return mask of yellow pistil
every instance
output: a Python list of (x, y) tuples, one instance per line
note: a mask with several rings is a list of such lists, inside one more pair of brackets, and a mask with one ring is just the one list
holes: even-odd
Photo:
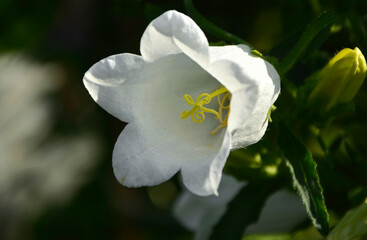
[[(205, 113), (209, 113), (214, 114), (219, 121), (220, 121), (220, 125), (214, 130), (210, 134), (214, 135), (218, 130), (226, 126), (227, 126), (228, 118), (230, 109), (230, 105), (224, 106), (225, 101), (230, 99), (230, 93), (226, 88), (222, 86), (222, 87), (212, 93), (206, 93), (200, 94), (197, 98), (195, 102), (191, 96), (187, 94), (183, 95), (185, 100), (188, 105), (193, 106), (191, 110), (182, 112), (180, 116), (181, 119), (185, 119), (190, 116), (193, 121), (197, 123), (202, 123), (205, 119)], [(212, 98), (217, 96), (218, 100), (219, 107), (218, 111), (205, 107), (203, 106), (210, 103)], [(228, 109), (227, 114), (223, 120), (223, 109)], [(224, 95), (222, 99), (220, 97), (223, 93)]]

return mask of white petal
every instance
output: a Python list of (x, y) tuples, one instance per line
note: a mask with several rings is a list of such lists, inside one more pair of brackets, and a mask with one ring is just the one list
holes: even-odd
[[(245, 85), (247, 85), (257, 81), (257, 76), (252, 74), (251, 65), (254, 57), (249, 57), (249, 47), (244, 45), (228, 45), (230, 46), (211, 47), (209, 48), (210, 56), (210, 66), (204, 66), (203, 68), (213, 75), (223, 85), (230, 91), (233, 92), (237, 91)], [(204, 64), (198, 63), (202, 66)]]
[[(244, 182), (239, 182), (235, 179), (225, 174), (219, 188), (219, 196), (202, 197), (196, 196), (189, 192), (185, 192), (180, 195), (174, 206), (174, 215), (182, 225), (195, 232), (195, 239), (207, 239), (212, 228), (224, 214), (228, 204), (245, 184)], [(301, 223), (307, 218), (307, 214), (303, 205), (298, 196), (286, 190), (281, 190), (270, 196), (266, 202), (258, 221), (247, 228), (246, 233), (277, 233), (290, 231)]]
[[(218, 152), (223, 139), (220, 134), (216, 135), (209, 135), (220, 123), (213, 114), (205, 114), (205, 120), (201, 123), (196, 123), (189, 117), (181, 120), (180, 116), (183, 111), (189, 111), (192, 107), (185, 102), (184, 95), (188, 94), (192, 96), (194, 100), (201, 94), (205, 92), (213, 92), (221, 86), (216, 80), (193, 61), (184, 54), (177, 54), (160, 58), (159, 60), (147, 64), (140, 74), (149, 78), (149, 83), (141, 84), (137, 89), (135, 98), (139, 99), (140, 103), (135, 112), (137, 122), (141, 125), (154, 130), (154, 135), (164, 136), (168, 135), (180, 141), (184, 142), (187, 147), (187, 152), (191, 152), (194, 148), (206, 148), (211, 149), (216, 145)], [(218, 109), (217, 99), (213, 99), (206, 107), (214, 109)]]
[[(190, 145), (191, 143), (173, 135), (168, 131), (158, 133), (152, 128), (134, 122), (128, 124), (121, 134), (116, 143), (113, 155), (113, 166), (115, 175), (118, 181), (123, 185), (128, 187), (151, 186), (159, 184), (171, 178), (179, 169), (181, 165), (184, 171), (182, 174), (184, 183), (191, 191), (199, 195), (208, 195), (216, 193), (221, 174), (224, 163), (229, 153), (230, 142), (224, 141), (222, 148), (218, 155), (218, 146), (211, 147), (213, 148)], [(189, 174), (202, 174), (199, 179), (195, 176)], [(225, 139), (230, 139), (229, 132)], [(202, 186), (202, 182), (209, 183)]]
[(85, 86), (94, 100), (103, 108), (111, 114), (123, 121), (128, 122), (132, 120), (132, 113), (134, 102), (133, 93), (131, 85), (135, 84), (135, 76), (141, 69), (145, 61), (139, 56), (131, 54), (119, 54), (117, 55), (110, 56), (93, 65), (85, 74), (83, 80)]
[(226, 46), (222, 47), (210, 47), (210, 57), (211, 65), (202, 67), (205, 69), (230, 91), (232, 95), (230, 116), (228, 122), (228, 127), (231, 132), (243, 125), (250, 117), (256, 106), (259, 96), (259, 81), (258, 76), (250, 73), (254, 72), (250, 68), (252, 67), (254, 58), (249, 56), (249, 52), (245, 51), (250, 49), (246, 46), (241, 47), (237, 46)]
[(219, 196), (214, 196), (202, 197), (195, 195), (188, 191), (183, 191), (175, 203), (173, 209), (173, 215), (186, 227), (191, 230), (196, 231), (203, 228), (202, 224), (204, 219), (209, 212), (215, 213), (219, 217), (213, 218), (214, 222), (217, 222), (220, 216), (224, 213), (226, 205), (229, 202), (245, 183), (237, 181), (236, 179), (229, 175), (223, 174), (222, 180), (221, 180), (219, 188)]
[[(237, 92), (236, 96), (231, 96), (237, 100), (232, 102), (231, 113), (228, 126), (231, 131), (245, 124), (245, 120), (249, 119), (255, 107), (258, 96), (257, 82), (259, 78), (253, 74), (257, 69), (250, 70), (255, 64), (251, 63), (255, 57), (249, 57), (250, 53), (250, 48), (244, 45), (219, 47), (210, 47), (210, 59), (208, 59), (208, 44), (205, 36), (200, 29), (190, 18), (183, 14), (173, 11), (168, 11), (153, 21), (146, 30), (142, 38), (141, 45), (141, 51), (144, 58), (151, 61), (162, 57), (168, 55), (182, 52), (191, 58), (210, 74), (214, 77), (232, 93)], [(259, 59), (263, 62), (265, 60)]]
[(207, 211), (207, 209), (210, 205), (205, 201), (209, 198), (218, 198), (222, 195), (216, 196), (212, 196), (204, 197), (198, 196), (186, 190), (184, 190), (179, 196), (174, 205), (173, 210), (173, 214), (176, 219), (184, 226), (188, 229), (192, 231), (196, 231), (199, 227), (202, 220)]
[[(142, 130), (140, 126), (135, 123), (129, 123), (121, 133), (115, 145), (113, 153), (113, 167), (116, 178), (123, 185), (129, 187), (151, 186), (159, 184), (171, 178), (179, 169), (179, 165), (166, 149), (168, 147), (174, 147), (169, 145), (169, 142), (162, 142), (165, 139), (150, 139), (155, 136), (152, 136)], [(169, 141), (170, 139), (165, 140)]]
[(269, 197), (265, 204), (263, 208), (258, 222), (250, 225), (246, 231), (246, 233), (276, 233), (287, 232), (293, 229), (307, 219), (307, 213), (304, 207), (300, 198), (296, 194), (292, 193), (287, 190), (280, 190)]
[(259, 141), (264, 134), (268, 125), (267, 114), (273, 104), (277, 98), (280, 92), (280, 78), (278, 74), (272, 65), (267, 62), (260, 59), (260, 58), (253, 57), (251, 69), (250, 67), (249, 75), (257, 75), (258, 85), (259, 83), (258, 92), (259, 90), (258, 97), (255, 108), (251, 115), (243, 125), (238, 129), (234, 133), (232, 139), (232, 149), (243, 148)]
[[(231, 113), (229, 121), (230, 131), (235, 130), (232, 140), (232, 149), (242, 148), (255, 143), (261, 139), (265, 132), (268, 124), (266, 119), (268, 111), (279, 95), (280, 89), (280, 77), (272, 65), (261, 58), (252, 55), (250, 48), (244, 45), (236, 45), (238, 46), (210, 47), (210, 55), (211, 61), (217, 61), (212, 64), (208, 71), (220, 81), (225, 86), (232, 92)], [(219, 70), (222, 66), (233, 71), (227, 73), (222, 76), (224, 71)], [(231, 76), (231, 72), (233, 76), (232, 79), (224, 76)]]
[(233, 140), (231, 150), (234, 150), (247, 147), (248, 146), (257, 143), (263, 136), (264, 135), (268, 125), (268, 121), (266, 120), (262, 120), (264, 119), (261, 114), (254, 114), (254, 117), (250, 117), (252, 118), (247, 122), (241, 128), (237, 129), (233, 135)]
[(184, 185), (192, 192), (198, 195), (202, 196), (206, 196), (214, 194), (218, 195), (217, 191), (221, 178), (222, 174), (222, 170), (229, 154), (231, 143), (231, 134), (226, 130), (224, 137), (223, 142), (219, 151), (212, 156), (206, 156), (203, 154), (199, 155), (197, 159), (192, 159), (189, 161), (185, 162), (181, 170)]
[(231, 112), (228, 124), (229, 131), (236, 130), (232, 144), (234, 148), (244, 147), (259, 141), (265, 132), (267, 125), (266, 117), (268, 111), (278, 96), (280, 89), (280, 78), (273, 66), (261, 58), (252, 55), (249, 47), (244, 45), (238, 45), (236, 46), (210, 47), (210, 57), (211, 65), (203, 67), (232, 93), (231, 108)]
[[(230, 134), (223, 130), (214, 135), (209, 134), (220, 124), (214, 115), (207, 114), (204, 123), (195, 123), (190, 118), (184, 119), (179, 118), (182, 112), (191, 108), (184, 100), (184, 94), (190, 94), (194, 99), (203, 92), (211, 92), (219, 88), (220, 84), (210, 75), (184, 54), (177, 54), (163, 57), (153, 62), (148, 62), (136, 77), (141, 80), (145, 76), (149, 78), (149, 83), (143, 83), (135, 86), (134, 97), (140, 101), (134, 112), (134, 121), (125, 129), (115, 147), (114, 160), (114, 168), (116, 177), (123, 185), (132, 187), (157, 184), (167, 179), (176, 172), (178, 168), (183, 167), (184, 184), (192, 191), (200, 195), (208, 195), (216, 193), (222, 169), (229, 152), (230, 144)], [(200, 179), (195, 176), (191, 177), (195, 170), (201, 174)], [(131, 133), (130, 125), (134, 126), (135, 134)], [(218, 105), (217, 101), (213, 101), (214, 108)], [(125, 135), (125, 131), (129, 132), (130, 139)], [(163, 171), (169, 172), (164, 175)]]
[(200, 228), (196, 231), (194, 236), (194, 240), (208, 240), (213, 229), (213, 228), (218, 221), (224, 214), (227, 208), (226, 205), (220, 205), (215, 209), (211, 209), (211, 210), (206, 212), (206, 213), (201, 220), (200, 224)]
[(180, 53), (184, 53), (194, 60), (199, 59), (203, 62), (208, 61), (208, 42), (203, 32), (192, 19), (185, 15), (173, 10), (166, 12), (151, 22), (143, 34), (141, 41), (141, 53), (144, 59), (148, 61), (153, 61), (164, 56)]

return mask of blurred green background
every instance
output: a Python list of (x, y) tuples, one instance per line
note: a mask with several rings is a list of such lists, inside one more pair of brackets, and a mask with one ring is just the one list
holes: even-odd
[[(89, 67), (101, 59), (113, 54), (127, 52), (139, 54), (140, 38), (149, 22), (167, 10), (174, 9), (185, 13), (183, 1), (177, 0), (154, 1), (134, 0), (52, 0), (46, 1), (0, 0), (0, 239), (132, 239), (191, 239), (192, 234), (183, 228), (171, 215), (172, 204), (182, 188), (177, 177), (157, 187), (130, 189), (120, 186), (114, 177), (111, 162), (113, 146), (124, 125), (95, 104), (82, 84), (82, 77)], [(341, 27), (335, 26), (334, 34), (321, 34), (322, 44), (314, 47), (306, 56), (289, 74), (296, 85), (303, 83), (304, 79), (317, 69), (322, 68), (335, 53), (345, 47), (359, 47), (363, 53), (367, 54), (366, 26), (367, 22), (367, 1), (298, 0), (288, 0), (203, 0), (194, 2), (197, 9), (214, 24), (242, 38), (263, 53), (280, 59), (286, 55), (310, 22), (326, 9), (333, 8), (341, 14), (350, 14), (352, 21)], [(367, 121), (366, 83), (358, 96), (359, 123)], [(333, 201), (327, 203), (343, 214), (351, 203)], [(218, 42), (222, 40), (207, 34), (209, 41)], [(364, 136), (367, 131), (365, 127), (360, 134)], [(333, 196), (333, 192), (326, 191), (326, 195)], [(367, 155), (360, 155), (365, 161)]]

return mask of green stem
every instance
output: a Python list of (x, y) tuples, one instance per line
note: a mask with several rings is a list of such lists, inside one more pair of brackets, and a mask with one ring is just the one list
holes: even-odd
[(192, 0), (184, 0), (184, 4), (187, 12), (189, 16), (193, 18), (197, 24), (209, 34), (210, 34), (220, 39), (231, 43), (238, 44), (243, 44), (247, 45), (252, 48), (251, 45), (239, 37), (224, 30), (218, 27), (200, 14), (195, 7), (192, 2)]

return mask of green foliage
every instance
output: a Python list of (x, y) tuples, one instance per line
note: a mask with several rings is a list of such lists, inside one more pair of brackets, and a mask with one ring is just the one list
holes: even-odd
[[(275, 57), (267, 57), (276, 67), (282, 77), (282, 84), (286, 89), (277, 103), (278, 110), (275, 116), (276, 128), (274, 134), (278, 136), (279, 142), (266, 138), (258, 146), (234, 152), (226, 164), (225, 171), (239, 179), (243, 179), (250, 182), (265, 181), (270, 180), (265, 170), (270, 166), (275, 166), (277, 176), (283, 176), (286, 171), (282, 168), (283, 164), (275, 161), (279, 156), (283, 156), (294, 186), (303, 201), (314, 227), (325, 237), (329, 232), (329, 215), (326, 207), (322, 182), (329, 182), (322, 177), (334, 179), (341, 178), (337, 172), (333, 171), (326, 173), (331, 166), (321, 161), (321, 181), (316, 166), (316, 159), (312, 158), (313, 153), (320, 159), (327, 159), (331, 162), (342, 148), (343, 155), (353, 159), (359, 159), (358, 155), (348, 143), (344, 146), (326, 143), (330, 133), (328, 129), (336, 121), (355, 111), (355, 103), (350, 101), (338, 104), (329, 111), (325, 111), (325, 104), (319, 101), (309, 102), (308, 99), (311, 93), (319, 83), (319, 71), (323, 66), (315, 63), (310, 76), (304, 78), (303, 82), (297, 84), (288, 73), (299, 64), (306, 64), (310, 61), (318, 61), (323, 58), (322, 54), (318, 54), (319, 49), (332, 34), (336, 34), (340, 31), (339, 24), (344, 21), (345, 17), (334, 10), (328, 10), (307, 26), (299, 39), (280, 63)], [(352, 186), (347, 184), (350, 179), (360, 175), (356, 174), (355, 176), (343, 177), (346, 185), (332, 186), (332, 179), (328, 185), (328, 189), (341, 188), (345, 191)], [(350, 193), (358, 203), (363, 200), (367, 189), (359, 186), (357, 193)], [(365, 161), (353, 163), (349, 162), (349, 167), (354, 166), (364, 169)], [(220, 227), (216, 227), (216, 233), (219, 234), (219, 230), (226, 231), (223, 217)], [(279, 149), (273, 148), (269, 151), (263, 151), (270, 143), (277, 145)], [(349, 134), (345, 134), (338, 139), (343, 141)], [(359, 178), (359, 183), (364, 182), (364, 178)], [(331, 89), (328, 94), (333, 94)], [(232, 228), (228, 223), (227, 228)], [(254, 222), (257, 218), (251, 218)], [(230, 211), (230, 206), (226, 214)], [(332, 165), (337, 164), (333, 161)], [(226, 215), (229, 222), (230, 218)], [(273, 162), (268, 160), (272, 158)]]
[(328, 27), (339, 19), (340, 15), (337, 15), (335, 11), (329, 10), (324, 13), (319, 17), (311, 24), (307, 27), (296, 44), (285, 58), (281, 62), (278, 68), (279, 74), (284, 77), (286, 74), (303, 55), (312, 41), (320, 31)]
[(309, 151), (287, 126), (282, 126), (283, 133), (279, 136), (280, 138), (279, 142), (281, 149), (282, 149), (292, 176), (293, 184), (295, 188), (301, 197), (314, 226), (325, 236), (329, 233), (328, 213), (324, 202), (323, 191), (319, 181), (319, 177), (316, 168), (316, 164)]
[(282, 163), (281, 156), (273, 146), (271, 141), (265, 139), (261, 145), (252, 145), (245, 149), (236, 150), (231, 153), (229, 157), (225, 166), (224, 172), (233, 176), (242, 181), (259, 181), (274, 177), (275, 176), (281, 174), (285, 167)]

